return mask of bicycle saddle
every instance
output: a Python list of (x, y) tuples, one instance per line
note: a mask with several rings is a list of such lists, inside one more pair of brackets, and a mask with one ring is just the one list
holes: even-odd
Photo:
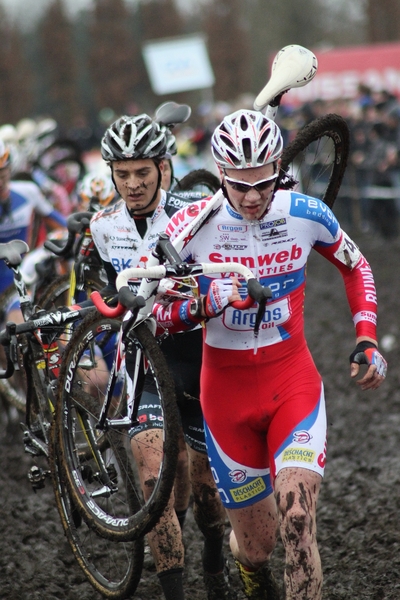
[(276, 56), (273, 62), (270, 79), (258, 95), (254, 102), (254, 109), (260, 111), (272, 102), (274, 98), (292, 88), (304, 86), (312, 80), (317, 72), (318, 64), (316, 56), (310, 50), (298, 45), (290, 45), (281, 49)]
[(160, 124), (170, 127), (172, 127), (176, 124), (186, 122), (190, 116), (191, 112), (191, 107), (185, 104), (181, 104), (181, 105), (171, 101), (172, 102), (166, 102), (159, 106), (156, 111), (155, 116), (155, 121)]

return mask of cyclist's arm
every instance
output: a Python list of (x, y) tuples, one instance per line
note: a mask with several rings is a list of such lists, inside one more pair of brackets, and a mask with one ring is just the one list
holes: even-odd
[(116, 283), (117, 273), (111, 263), (106, 261), (102, 258), (102, 262), (107, 278), (107, 285), (99, 291), (105, 301), (108, 299), (117, 295), (117, 289), (115, 283)]
[[(196, 301), (196, 299), (179, 301), (179, 300), (172, 302), (168, 305), (155, 303), (152, 311), (157, 321), (158, 326), (157, 335), (161, 334), (166, 329), (172, 334), (192, 329), (207, 318), (202, 313), (201, 306)], [(195, 314), (192, 314), (192, 307), (196, 309)], [(197, 305), (195, 307), (195, 301)]]
[(343, 278), (347, 297), (354, 323), (357, 342), (365, 340), (377, 343), (377, 298), (374, 280), (371, 267), (356, 245), (343, 231), (336, 243), (326, 246), (314, 246), (317, 251), (337, 267)]
[(49, 230), (53, 230), (58, 229), (61, 227), (67, 227), (67, 221), (65, 217), (58, 211), (53, 209), (48, 215), (44, 216), (44, 220), (46, 225)]

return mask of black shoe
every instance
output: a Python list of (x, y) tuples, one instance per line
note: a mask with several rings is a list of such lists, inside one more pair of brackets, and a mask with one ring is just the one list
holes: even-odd
[(207, 594), (207, 600), (237, 600), (237, 593), (231, 588), (229, 578), (229, 568), (227, 563), (223, 571), (223, 572), (215, 574), (204, 572), (203, 577), (205, 587)]
[(245, 569), (241, 563), (237, 560), (234, 561), (238, 569), (239, 574), (244, 586), (244, 592), (247, 598), (251, 600), (281, 600), (281, 595), (279, 586), (272, 572), (269, 564), (266, 564), (256, 571), (252, 572)]

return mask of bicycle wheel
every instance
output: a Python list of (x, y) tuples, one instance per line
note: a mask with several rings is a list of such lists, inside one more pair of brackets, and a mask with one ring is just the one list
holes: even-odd
[[(177, 459), (179, 423), (173, 383), (161, 351), (145, 323), (135, 328), (132, 335), (137, 351), (138, 381), (142, 381), (143, 372), (152, 373), (159, 393), (164, 419), (164, 446), (159, 461), (159, 472), (150, 498), (145, 502), (141, 493), (136, 465), (130, 448), (128, 432), (126, 428), (99, 430), (96, 425), (109, 383), (109, 372), (114, 360), (117, 333), (120, 325), (118, 321), (96, 314), (87, 316), (77, 329), (66, 349), (60, 376), (56, 416), (57, 433), (61, 459), (72, 499), (83, 518), (98, 534), (113, 540), (137, 539), (153, 527), (161, 515), (168, 501), (174, 480)], [(125, 389), (122, 381), (113, 382), (111, 411), (113, 419), (124, 413), (125, 401)], [(146, 462), (144, 456), (141, 460), (141, 468), (145, 468)], [(143, 389), (137, 389), (135, 393), (141, 394)], [(131, 507), (136, 503), (134, 512)]]
[[(283, 177), (279, 186), (293, 188), (293, 177), (297, 182), (296, 191), (322, 199), (328, 206), (332, 208), (341, 185), (345, 171), (349, 152), (349, 131), (347, 123), (341, 116), (334, 114), (328, 114), (316, 119), (299, 131), (293, 141), (287, 146), (282, 155), (281, 173)], [(290, 176), (285, 178), (286, 173)]]
[[(19, 336), (17, 349), (18, 355), (19, 371), (15, 371), (14, 375), (9, 379), (0, 379), (0, 394), (10, 405), (15, 407), (20, 412), (25, 413), (27, 409), (27, 397), (30, 402), (28, 409), (27, 418), (30, 419), (29, 413), (30, 409), (29, 407), (35, 405), (37, 413), (39, 410), (39, 406), (38, 395), (40, 392), (42, 384), (40, 376), (44, 373), (39, 374), (35, 362), (32, 351), (29, 347), (26, 336)], [(40, 357), (43, 358), (43, 352)], [(37, 357), (38, 361), (41, 358)]]
[(70, 286), (70, 274), (65, 274), (57, 277), (53, 282), (43, 289), (39, 288), (35, 293), (34, 304), (45, 310), (50, 310), (55, 307), (68, 306), (68, 297)]
[(215, 194), (220, 187), (220, 181), (218, 177), (206, 169), (198, 169), (190, 172), (181, 179), (178, 182), (173, 191), (175, 192), (186, 191), (200, 191), (209, 194)]
[(55, 427), (52, 427), (52, 452), (50, 461), (53, 487), (58, 511), (66, 537), (75, 558), (90, 584), (105, 598), (122, 599), (132, 597), (139, 583), (143, 565), (144, 551), (143, 537), (131, 542), (115, 542), (106, 540), (90, 528), (84, 520), (82, 520), (71, 499), (66, 481), (66, 477), (61, 468), (55, 445)]

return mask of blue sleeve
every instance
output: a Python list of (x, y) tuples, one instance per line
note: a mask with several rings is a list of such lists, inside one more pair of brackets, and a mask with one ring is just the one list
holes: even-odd
[(59, 212), (56, 210), (52, 210), (47, 216), (46, 214), (46, 218), (50, 218), (57, 222), (61, 227), (67, 227), (67, 221), (65, 217)]

